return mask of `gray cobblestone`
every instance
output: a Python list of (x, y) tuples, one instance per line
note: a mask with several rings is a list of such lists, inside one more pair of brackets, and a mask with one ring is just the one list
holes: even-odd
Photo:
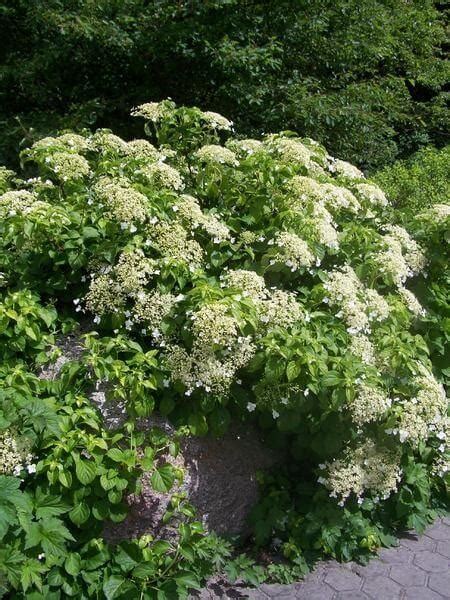
[(424, 586), (418, 587), (412, 587), (406, 590), (405, 597), (404, 595), (404, 600), (443, 600), (444, 597), (438, 593), (435, 592)]
[(397, 600), (400, 596), (402, 589), (400, 585), (388, 577), (386, 576), (377, 576), (368, 578), (364, 581), (363, 590), (365, 592), (374, 600)]
[(399, 583), (402, 587), (406, 588), (416, 586), (424, 585), (426, 581), (426, 576), (425, 572), (418, 567), (411, 565), (402, 565), (398, 566), (396, 565), (391, 568), (390, 574), (390, 578)]
[(328, 585), (337, 591), (356, 591), (360, 589), (362, 580), (360, 576), (343, 568), (331, 568), (327, 574), (324, 580)]
[(429, 579), (428, 587), (436, 592), (440, 593), (444, 598), (450, 598), (450, 570), (445, 573), (436, 574), (432, 574)]
[(450, 538), (445, 541), (441, 541), (437, 543), (436, 547), (436, 551), (440, 554), (445, 557), (450, 558)]
[(450, 568), (450, 560), (438, 554), (434, 553), (430, 551), (423, 551), (415, 554), (414, 560), (414, 564), (418, 566), (428, 573), (436, 573), (447, 572)]

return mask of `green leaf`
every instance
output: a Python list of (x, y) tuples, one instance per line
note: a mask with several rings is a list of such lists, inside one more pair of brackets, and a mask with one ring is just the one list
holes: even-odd
[(159, 492), (164, 493), (168, 492), (171, 488), (175, 479), (173, 469), (170, 465), (166, 465), (159, 468), (152, 474), (151, 481), (152, 486), (155, 491)]
[(119, 597), (130, 598), (135, 596), (130, 596), (131, 593), (136, 591), (136, 587), (129, 581), (120, 576), (116, 575), (112, 575), (106, 579), (103, 584), (103, 591), (105, 595), (107, 600), (113, 600)]
[(71, 553), (65, 561), (64, 565), (66, 572), (74, 577), (78, 575), (81, 569), (81, 559), (79, 553)]
[(59, 471), (58, 478), (61, 484), (65, 487), (70, 489), (72, 485), (72, 474), (68, 471)]
[(200, 590), (201, 586), (199, 581), (196, 575), (192, 572), (184, 572), (174, 578), (178, 586), (184, 589), (193, 589)]
[(87, 485), (91, 483), (95, 479), (97, 472), (97, 468), (95, 463), (84, 460), (80, 458), (75, 458), (75, 466), (76, 474), (78, 479), (83, 485)]
[(83, 523), (87, 521), (90, 515), (90, 510), (88, 505), (84, 502), (78, 502), (74, 507), (69, 513), (69, 517), (74, 524), (78, 526), (82, 525)]
[(287, 378), (289, 382), (290, 382), (296, 379), (299, 375), (301, 371), (301, 364), (294, 361), (292, 361), (287, 364), (286, 371)]
[(116, 462), (122, 462), (124, 459), (124, 452), (117, 448), (112, 448), (107, 452), (107, 456)]
[(26, 534), (25, 550), (34, 547), (40, 544), (45, 553), (54, 554), (59, 554), (65, 551), (65, 540), (76, 541), (64, 525), (61, 520), (54, 518), (49, 518), (44, 521), (32, 522)]
[(44, 519), (62, 514), (68, 512), (71, 506), (62, 500), (61, 496), (54, 496), (44, 493), (38, 488), (36, 492), (35, 501), (36, 517), (39, 519)]

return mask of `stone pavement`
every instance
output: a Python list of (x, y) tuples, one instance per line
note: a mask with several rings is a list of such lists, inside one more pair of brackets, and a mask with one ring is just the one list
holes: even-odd
[(229, 587), (215, 583), (200, 593), (201, 600), (207, 600), (248, 598), (252, 600), (267, 600), (271, 599), (288, 600), (433, 600), (450, 599), (450, 518), (446, 517), (436, 521), (422, 536), (418, 537), (414, 534), (406, 534), (400, 538), (398, 547), (381, 550), (378, 556), (364, 566), (353, 563), (342, 564), (332, 561), (319, 563), (316, 569), (306, 577), (304, 581), (292, 585), (264, 584), (254, 590), (237, 586)]

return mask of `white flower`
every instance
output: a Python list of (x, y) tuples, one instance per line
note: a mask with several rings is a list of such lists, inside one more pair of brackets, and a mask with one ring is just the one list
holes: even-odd
[(253, 412), (256, 408), (256, 404), (251, 402), (248, 402), (247, 405), (247, 409), (249, 412)]

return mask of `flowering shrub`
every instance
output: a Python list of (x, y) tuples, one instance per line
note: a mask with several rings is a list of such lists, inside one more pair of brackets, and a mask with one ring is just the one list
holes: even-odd
[[(21, 156), (32, 176), (0, 196), (3, 284), (10, 288), (25, 284), (51, 295), (93, 321), (97, 329), (113, 337), (111, 341), (87, 341), (95, 376), (112, 383), (112, 397), (125, 402), (130, 421), (157, 409), (195, 434), (224, 432), (232, 418), (257, 421), (269, 443), (277, 445), (285, 458), (284, 468), (265, 482), (267, 493), (254, 515), (256, 541), (267, 542), (276, 534), (286, 556), (301, 564), (303, 551), (312, 548), (348, 559), (389, 541), (388, 527), (408, 525), (419, 528), (431, 517), (449, 488), (448, 404), (443, 387), (433, 370), (426, 341), (416, 331), (427, 314), (410, 287), (424, 279), (435, 260), (433, 246), (443, 231), (449, 207), (440, 205), (419, 216), (411, 231), (399, 225), (386, 195), (356, 167), (330, 156), (319, 143), (287, 132), (253, 140), (235, 138), (232, 123), (222, 116), (165, 102), (144, 104), (132, 113), (146, 121), (147, 140), (124, 141), (105, 129), (84, 137), (71, 134), (42, 139)], [(126, 350), (127, 339), (135, 339), (134, 354)]]

